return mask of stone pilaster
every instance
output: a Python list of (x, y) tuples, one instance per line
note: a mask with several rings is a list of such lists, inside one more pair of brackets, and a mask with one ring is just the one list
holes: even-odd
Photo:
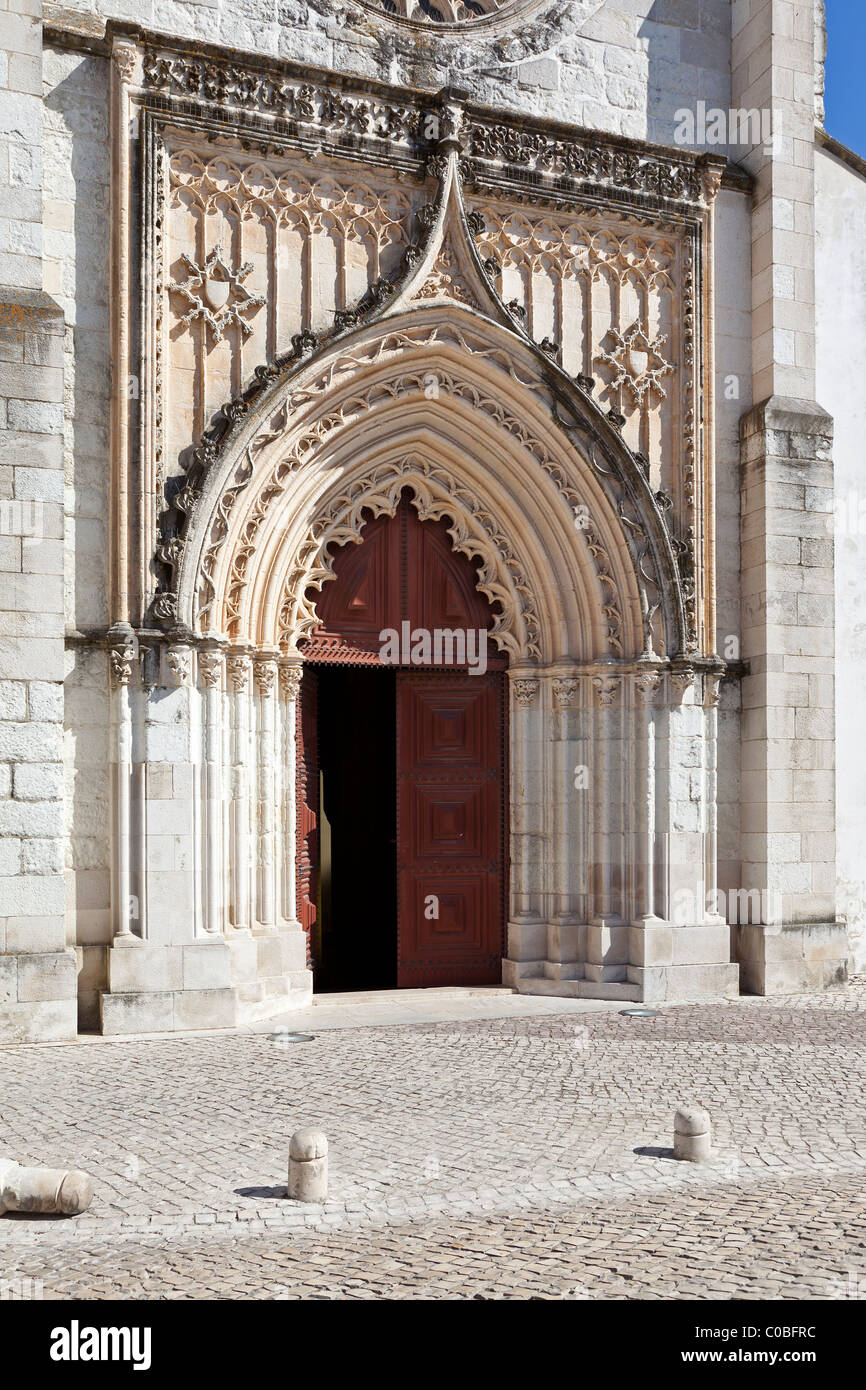
[(844, 982), (848, 968), (845, 928), (835, 922), (834, 544), (830, 525), (833, 499), (832, 420), (818, 405), (775, 397), (754, 408), (741, 423), (743, 651), (751, 672), (743, 681), (742, 771), (741, 777), (742, 885), (740, 922), (734, 929), (744, 988), (757, 993), (789, 993)]

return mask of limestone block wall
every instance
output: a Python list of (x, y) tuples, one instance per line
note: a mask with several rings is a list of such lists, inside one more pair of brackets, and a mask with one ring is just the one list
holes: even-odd
[(704, 100), (709, 108), (727, 108), (730, 101), (730, 50), (732, 6), (729, 0), (516, 0), (490, 21), (449, 26), (403, 23), (386, 15), (377, 0), (346, 4), (341, 0), (212, 0), (201, 5), (182, 0), (83, 0), (55, 5), (49, 0), (48, 15), (62, 12), (63, 20), (95, 33), (108, 17), (132, 21), (155, 31), (384, 81), (435, 90), (450, 84), (467, 88), (478, 101), (629, 136), (673, 144), (677, 112)]
[(866, 177), (821, 148), (816, 155), (817, 218), (816, 269), (816, 369), (818, 398), (835, 417), (835, 494), (833, 514), (826, 513), (827, 526), (835, 532), (835, 708), (838, 757), (835, 784), (837, 803), (837, 882), (839, 915), (847, 921), (855, 967), (861, 971), (866, 965), (866, 870), (862, 848), (866, 845), (866, 742), (863, 735), (863, 694), (866, 682), (866, 493), (864, 486), (866, 399), (862, 386), (862, 366), (866, 352), (866, 245), (861, 231), (866, 221)]
[(63, 709), (62, 474), (63, 318), (60, 309), (42, 290), (41, 243), (41, 24), (32, 4), (14, 0), (3, 14), (0, 55), (0, 716), (0, 1042), (74, 1036), (75, 1026), (75, 959), (66, 944), (62, 866), (63, 822), (62, 749)]
[[(109, 414), (109, 181), (107, 60), (98, 56), (45, 47), (44, 59), (43, 156), (45, 170), (43, 275), (45, 287), (63, 308), (66, 327), (63, 350), (64, 603), (66, 631), (72, 635), (104, 631), (108, 624)], [(98, 1016), (98, 990), (106, 984), (106, 954), (110, 936), (110, 821), (108, 663), (107, 652), (71, 642), (65, 657), (66, 730), (65, 735), (65, 858), (67, 923), (79, 965), (79, 1019), (81, 1027), (95, 1028)]]

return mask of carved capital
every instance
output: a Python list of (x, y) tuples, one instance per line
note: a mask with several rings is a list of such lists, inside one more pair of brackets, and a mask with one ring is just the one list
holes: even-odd
[(299, 694), (303, 672), (302, 665), (292, 665), (288, 666), (282, 665), (279, 669), (279, 683), (281, 697), (285, 700), (292, 702), (296, 701)]
[(573, 703), (577, 690), (578, 683), (576, 678), (556, 678), (553, 683), (554, 702), (560, 708), (569, 708)]
[(110, 668), (112, 684), (117, 687), (129, 685), (132, 677), (133, 666), (138, 658), (138, 645), (133, 635), (110, 648)]
[(251, 669), (251, 659), (246, 656), (234, 656), (227, 659), (227, 675), (233, 690), (238, 693), (245, 693), (248, 688)]
[(269, 697), (273, 692), (277, 677), (277, 664), (271, 660), (256, 660), (254, 664), (254, 676), (257, 689), (262, 696)]
[(694, 687), (694, 672), (688, 670), (672, 672), (670, 676), (670, 689), (673, 702), (680, 704), (683, 703), (688, 693)]
[(439, 131), (438, 150), (445, 152), (452, 150), (460, 151), (464, 145), (463, 134), (465, 115), (462, 105), (456, 100), (449, 97), (442, 101), (439, 112)]
[(203, 685), (208, 688), (218, 688), (221, 684), (224, 661), (222, 653), (214, 651), (203, 651), (198, 654), (198, 674)]
[(717, 708), (720, 702), (721, 676), (716, 674), (708, 674), (704, 680), (704, 703), (706, 708)]
[(598, 702), (602, 707), (608, 707), (613, 705), (618, 695), (622, 679), (618, 676), (597, 676), (592, 679)]
[(178, 687), (189, 685), (192, 677), (192, 652), (189, 647), (181, 645), (175, 645), (168, 648), (165, 653), (165, 667), (172, 679), (170, 683)]
[(111, 56), (122, 82), (130, 83), (134, 72), (137, 58), (137, 50), (134, 44), (120, 41), (116, 41), (112, 49)]
[(661, 683), (661, 674), (656, 671), (643, 671), (635, 677), (634, 685), (636, 694), (641, 701), (648, 704), (652, 701)]
[(701, 183), (704, 200), (708, 205), (712, 204), (721, 187), (723, 175), (724, 165), (721, 161), (717, 163), (701, 163)]
[(520, 678), (511, 682), (516, 702), (521, 708), (528, 709), (534, 701), (538, 690), (539, 683), (537, 679), (527, 678)]

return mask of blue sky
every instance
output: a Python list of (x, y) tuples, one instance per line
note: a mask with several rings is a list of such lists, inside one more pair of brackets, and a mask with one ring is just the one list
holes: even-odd
[(829, 43), (826, 98), (826, 128), (830, 134), (866, 158), (866, 105), (863, 98), (864, 73), (866, 69), (866, 0), (826, 0), (827, 8)]

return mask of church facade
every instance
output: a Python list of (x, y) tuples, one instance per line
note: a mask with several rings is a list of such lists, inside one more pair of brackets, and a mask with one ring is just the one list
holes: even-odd
[(64, 6), (10, 0), (3, 116), (8, 162), (2, 263), (3, 635), (0, 639), (0, 1042), (236, 1026), (309, 1003), (313, 990), (505, 985), (526, 993), (653, 1002), (839, 988), (864, 959), (863, 795), (858, 714), (865, 542), (860, 533), (858, 356), (866, 347), (865, 166), (822, 129), (823, 6), (786, 0), (331, 0)]

